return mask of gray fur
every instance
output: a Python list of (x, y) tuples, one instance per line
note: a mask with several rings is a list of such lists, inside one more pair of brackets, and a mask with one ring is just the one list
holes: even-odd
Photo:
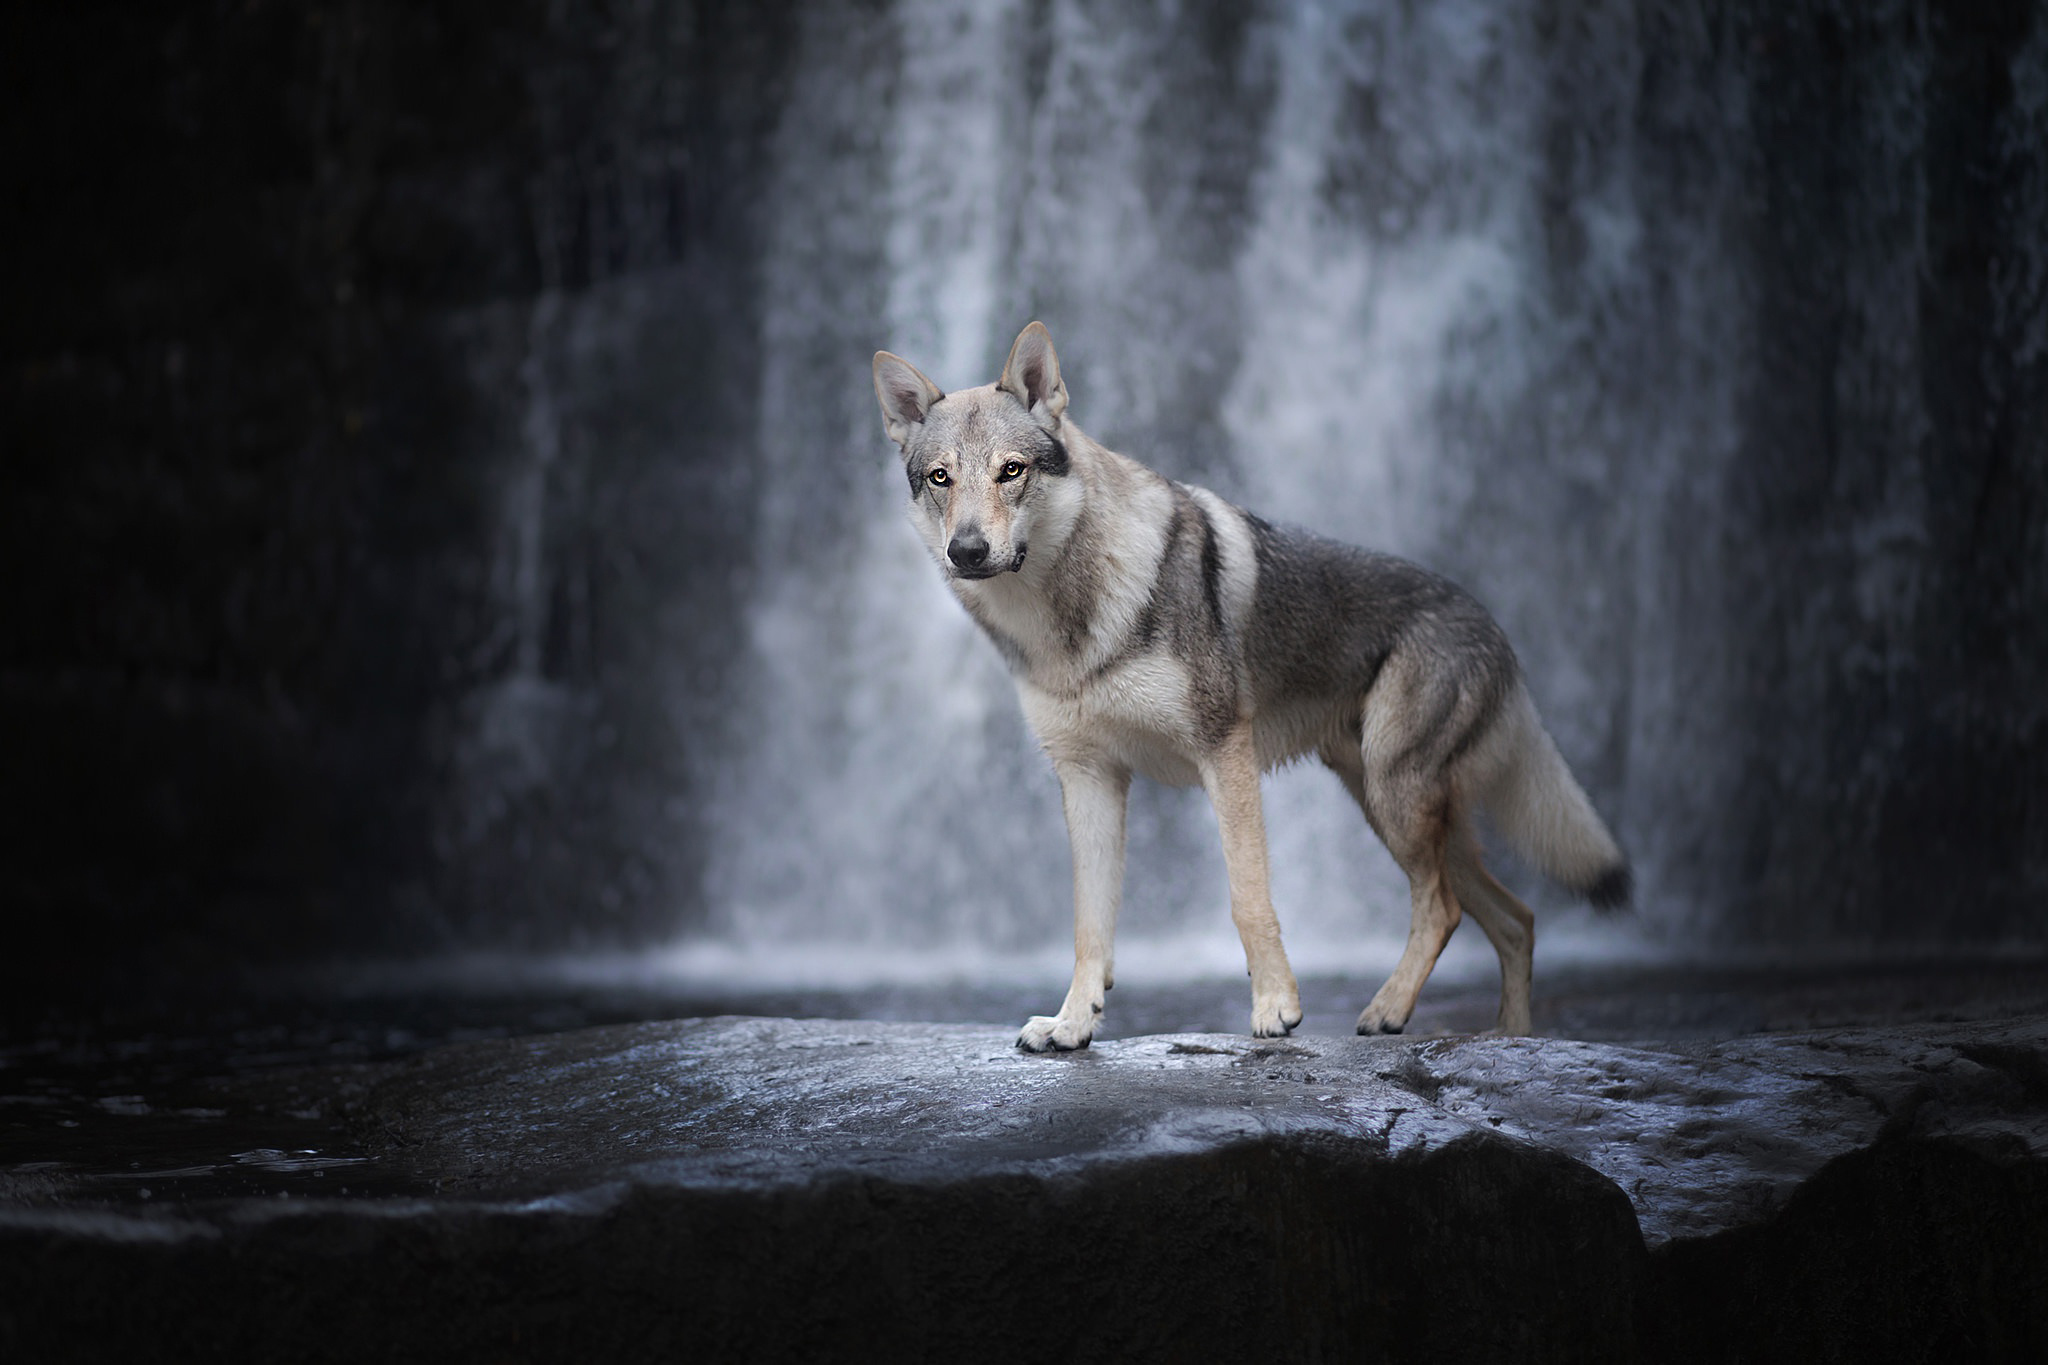
[(1481, 808), (1553, 878), (1605, 907), (1623, 902), (1631, 890), (1627, 863), (1542, 730), (1507, 638), (1483, 607), (1458, 585), (1410, 562), (1275, 526), (1097, 445), (1066, 416), (1067, 390), (1048, 334), (1035, 322), (1018, 339), (998, 383), (945, 395), (904, 360), (879, 352), (874, 376), (886, 426), (902, 452), (913, 520), (959, 599), (999, 648), (1065, 789), (1076, 871), (1077, 963), (1074, 986), (1059, 1015), (1032, 1019), (1019, 1043), (1032, 1048), (1085, 1046), (1099, 1016), (1121, 879), (1123, 800), (1132, 772), (1206, 787), (1222, 821), (1233, 906), (1254, 978), (1254, 1032), (1284, 1034), (1301, 1014), (1267, 895), (1257, 771), (1312, 753), (1335, 772), (1411, 880), (1415, 921), (1401, 964), (1359, 1020), (1359, 1031), (1399, 1031), (1461, 911), (1475, 915), (1500, 954), (1503, 972), (1502, 1029), (1527, 1032), (1532, 916), (1484, 867), (1471, 817)]
[(1259, 551), (1258, 609), (1253, 615), (1245, 653), (1252, 666), (1255, 705), (1271, 706), (1285, 699), (1318, 701), (1349, 716), (1360, 697), (1369, 696), (1388, 657), (1398, 650), (1426, 659), (1430, 686), (1408, 750), (1393, 756), (1396, 762), (1442, 767), (1454, 761), (1496, 716), (1520, 678), (1519, 663), (1503, 632), (1480, 603), (1456, 583), (1399, 557), (1366, 551), (1305, 532), (1277, 528), (1257, 517), (1249, 517)]

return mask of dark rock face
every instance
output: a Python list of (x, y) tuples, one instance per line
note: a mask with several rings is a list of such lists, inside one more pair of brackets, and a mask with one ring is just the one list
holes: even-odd
[(1672, 1245), (1654, 1259), (1645, 1301), (1658, 1309), (1641, 1317), (1643, 1358), (1664, 1361), (2038, 1361), (2048, 1347), (2048, 1174), (2039, 1147), (2011, 1141), (1921, 1140), (1888, 1137), (1827, 1164), (1767, 1223)]
[[(1631, 1359), (1631, 1300), (1643, 1267), (1622, 1200), (1582, 1169), (1481, 1139), (1390, 1168), (1310, 1139), (1233, 1145), (1068, 1175), (1025, 1173), (912, 1184), (848, 1173), (812, 1186), (704, 1191), (641, 1183), (607, 1197), (367, 1220), (322, 1215), (233, 1229), (218, 1240), (114, 1247), (88, 1233), (11, 1234), (9, 1253), (34, 1245), (38, 1263), (7, 1257), (39, 1299), (9, 1343), (34, 1357), (73, 1341), (131, 1359), (165, 1358), (194, 1337), (233, 1356), (418, 1360), (485, 1359), (500, 1351), (541, 1359), (653, 1359), (668, 1350), (715, 1360), (870, 1359), (1044, 1361), (1059, 1359), (1186, 1360), (1285, 1346), (1289, 1359), (1400, 1361), (1428, 1352), (1458, 1359), (1499, 1352), (1523, 1359)], [(97, 1301), (112, 1267), (134, 1312), (110, 1325)], [(211, 1300), (202, 1323), (188, 1307)]]
[(422, 16), (319, 3), (287, 12), (117, 6), (88, 15), (14, 14), (5, 23), (8, 160), (20, 188), (5, 229), (25, 282), (0, 324), (0, 439), (7, 447), (0, 558), (18, 600), (0, 654), (6, 804), (24, 814), (8, 875), (14, 896), (49, 913), (54, 938), (83, 957), (267, 958), (449, 941), (482, 909), (513, 943), (573, 907), (545, 940), (632, 936), (696, 874), (699, 849), (687, 813), (667, 806), (713, 754), (716, 659), (694, 654), (684, 687), (654, 662), (735, 630), (734, 564), (749, 527), (699, 450), (742, 440), (756, 371), (750, 310), (755, 175), (780, 88), (776, 6), (659, 6), (632, 14), (469, 5)]
[(0, 1320), (0, 1346), (25, 1359), (82, 1344), (133, 1360), (200, 1339), (233, 1354), (342, 1358), (634, 1358), (675, 1351), (739, 1361), (830, 1358), (1179, 1360), (1260, 1353), (1304, 1360), (1682, 1360), (2033, 1359), (2048, 1334), (2048, 1093), (2048, 1028), (2040, 1020), (1787, 1036), (1672, 1049), (1533, 1040), (1294, 1039), (1272, 1045), (1212, 1034), (1138, 1038), (1055, 1059), (1018, 1055), (999, 1031), (958, 1026), (714, 1019), (454, 1046), (393, 1066), (242, 1085), (344, 1103), (368, 1153), (416, 1195), (111, 1209), (45, 1182), (0, 1187), (0, 1261), (14, 1304)]

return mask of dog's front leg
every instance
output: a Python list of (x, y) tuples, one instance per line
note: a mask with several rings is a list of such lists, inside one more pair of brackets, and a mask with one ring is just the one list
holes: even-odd
[(1253, 987), (1252, 1032), (1257, 1037), (1282, 1037), (1303, 1019), (1296, 982), (1282, 946), (1278, 921), (1270, 901), (1268, 860), (1260, 784), (1261, 774), (1249, 726), (1240, 726), (1202, 765), (1202, 781), (1218, 818), (1230, 888), (1232, 916), (1243, 944)]
[(1113, 975), (1113, 940), (1122, 887), (1125, 851), (1125, 817), (1130, 777), (1128, 770), (1084, 762), (1057, 762), (1072, 853), (1075, 912), (1075, 970), (1070, 990), (1057, 1016), (1031, 1017), (1018, 1037), (1018, 1046), (1034, 1052), (1086, 1048), (1100, 1019)]

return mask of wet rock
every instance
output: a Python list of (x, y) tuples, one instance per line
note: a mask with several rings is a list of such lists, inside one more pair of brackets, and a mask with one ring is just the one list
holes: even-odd
[(2006, 1023), (1849, 1030), (1669, 1047), (1585, 1043), (1559, 1039), (1427, 1043), (1411, 1059), (1409, 1076), (1447, 1112), (1567, 1153), (1613, 1179), (1629, 1193), (1650, 1245), (1742, 1226), (1779, 1210), (1797, 1187), (1833, 1159), (1886, 1140), (1956, 1138), (2020, 1148), (2036, 1156), (2048, 1149), (2048, 1093), (2042, 1085), (2046, 1028), (2040, 1019)]
[[(1970, 1358), (2023, 1358), (2048, 1339), (2048, 1164), (2048, 1020), (1841, 1031), (1660, 1048), (1556, 1040), (1143, 1037), (1052, 1058), (1016, 1053), (1007, 1032), (984, 1027), (716, 1018), (464, 1044), (332, 1080), (368, 1157), (415, 1196), (356, 1200), (244, 1200), (131, 1212), (24, 1197), (0, 1213), (0, 1274), (34, 1310), (0, 1314), (0, 1347), (12, 1358), (86, 1340), (134, 1359), (193, 1332), (227, 1353), (436, 1359), (487, 1352), (535, 1358), (616, 1358), (661, 1349), (708, 1358), (1196, 1359), (1248, 1352), (1294, 1359), (1853, 1359), (1966, 1343)], [(119, 1282), (133, 1313), (106, 1314), (104, 1286)]]
[(724, 1019), (602, 1029), (548, 1038), (450, 1048), (421, 1058), (377, 1086), (357, 1109), (361, 1120), (415, 1172), (449, 1190), (508, 1191), (577, 1174), (639, 1169), (671, 1180), (771, 1182), (809, 1177), (842, 1161), (901, 1178), (975, 1174), (1025, 1161), (1131, 1158), (1234, 1141), (1317, 1133), (1400, 1155), (1476, 1134), (1502, 1135), (1562, 1153), (1607, 1177), (1628, 1193), (1649, 1245), (1722, 1231), (1769, 1215), (1828, 1161), (1888, 1137), (1970, 1137), (2048, 1151), (2048, 1069), (2041, 1021), (1841, 1031), (1672, 1046), (1629, 1046), (1558, 1039), (1388, 1040), (1304, 1037), (1271, 1044), (1225, 1035), (1164, 1036), (1107, 1043), (1063, 1058), (1019, 1055), (1004, 1034), (978, 1027)]

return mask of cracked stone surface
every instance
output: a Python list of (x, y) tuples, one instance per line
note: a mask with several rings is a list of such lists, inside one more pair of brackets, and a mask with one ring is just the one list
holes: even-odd
[[(0, 1311), (0, 1354), (23, 1359), (80, 1335), (143, 1354), (193, 1327), (190, 1305), (206, 1303), (207, 1340), (261, 1355), (316, 1328), (334, 1355), (429, 1360), (482, 1343), (511, 1354), (592, 1359), (629, 1342), (587, 1334), (591, 1315), (731, 1360), (834, 1355), (852, 1340), (911, 1359), (1198, 1358), (1286, 1339), (1303, 1359), (1606, 1359), (1839, 1358), (1973, 1342), (1972, 1359), (2033, 1358), (2048, 1332), (2048, 1139), (2048, 1017), (1838, 1030), (1658, 1046), (1553, 1039), (1147, 1036), (1053, 1057), (1019, 1054), (1003, 1028), (729, 1017), (612, 1026), (444, 1046), (401, 1062), (251, 1078), (222, 1088), (221, 1104), (344, 1114), (384, 1192), (354, 1199), (218, 1199), (117, 1207), (35, 1175), (0, 1182), (0, 1272), (33, 1311)], [(158, 1316), (109, 1317), (91, 1288), (113, 1275)]]
[(1565, 1154), (1614, 1181), (1630, 1198), (1648, 1244), (1707, 1235), (1765, 1217), (1827, 1161), (1891, 1135), (2009, 1140), (2039, 1158), (2048, 1147), (2048, 1020), (1852, 1030), (1660, 1048), (1550, 1039), (1295, 1038), (1272, 1044), (1229, 1035), (1169, 1035), (1104, 1043), (1066, 1057), (1020, 1055), (1000, 1032), (972, 1026), (716, 1019), (608, 1028), (522, 1042), (463, 1045), (422, 1057), (377, 1082), (356, 1105), (357, 1120), (413, 1173), (447, 1191), (515, 1191), (622, 1174), (701, 1184), (802, 1181), (839, 1166), (923, 1181), (1022, 1166), (1063, 1167), (1307, 1133), (1338, 1137), (1392, 1157), (1476, 1133), (1496, 1133)]
[(1565, 1153), (1612, 1178), (1629, 1194), (1649, 1244), (1716, 1233), (1766, 1217), (1826, 1162), (1887, 1137), (1947, 1137), (2018, 1146), (2037, 1159), (2048, 1149), (2048, 1020), (1933, 1026), (1912, 1032), (1869, 1029), (1750, 1039), (1666, 1049), (1548, 1040), (1438, 1042), (1419, 1047), (1407, 1077), (1445, 1112)]

